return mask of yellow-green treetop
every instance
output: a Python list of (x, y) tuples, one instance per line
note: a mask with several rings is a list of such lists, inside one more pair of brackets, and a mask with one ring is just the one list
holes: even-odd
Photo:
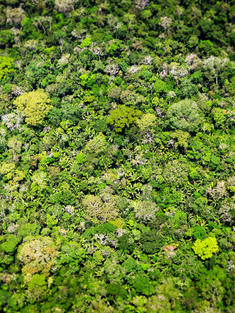
[(203, 240), (197, 239), (192, 248), (193, 248), (194, 252), (203, 260), (207, 259), (212, 257), (213, 253), (215, 253), (219, 251), (219, 250), (216, 238), (212, 237), (209, 237)]
[(13, 68), (13, 59), (9, 57), (5, 56), (0, 56), (0, 81), (7, 75), (9, 75), (7, 74), (15, 71)]
[(48, 113), (52, 107), (50, 104), (50, 100), (48, 94), (41, 89), (40, 89), (26, 93), (23, 94), (17, 97), (14, 103), (17, 107), (25, 116), (25, 120), (27, 124), (35, 126), (39, 124), (42, 124), (43, 120)]

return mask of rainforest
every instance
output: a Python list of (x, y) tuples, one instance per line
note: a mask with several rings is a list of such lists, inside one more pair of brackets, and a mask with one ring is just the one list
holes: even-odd
[(197, 0), (0, 0), (0, 312), (13, 313), (235, 313), (235, 239), (234, 230), (235, 207), (234, 196), (235, 186), (234, 163), (235, 158), (234, 129), (235, 120), (234, 99), (235, 84), (234, 73), (235, 55), (234, 51), (235, 35), (234, 29), (235, 7), (233, 1)]

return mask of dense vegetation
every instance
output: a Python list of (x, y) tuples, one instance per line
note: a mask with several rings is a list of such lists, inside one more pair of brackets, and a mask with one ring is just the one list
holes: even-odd
[(69, 312), (104, 313), (187, 313), (231, 313), (235, 311), (233, 299), (235, 293), (234, 286), (235, 254), (233, 249), (235, 240), (233, 231), (235, 211), (234, 198), (235, 183), (234, 168), (234, 151), (232, 131), (234, 123), (234, 33), (233, 29), (234, 7), (232, 1), (198, 0), (154, 0), (0, 0), (0, 272), (0, 311), (11, 313), (65, 313)]

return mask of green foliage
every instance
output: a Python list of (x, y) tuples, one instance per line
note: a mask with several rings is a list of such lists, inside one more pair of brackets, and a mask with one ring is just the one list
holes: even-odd
[(157, 78), (154, 84), (154, 89), (157, 94), (161, 94), (164, 93), (166, 94), (170, 89), (166, 82), (162, 80)]
[(167, 183), (167, 184), (181, 186), (187, 182), (188, 178), (188, 165), (184, 162), (176, 160), (174, 160), (169, 162), (165, 165), (165, 167), (163, 173), (163, 177)]
[(84, 153), (80, 152), (81, 153), (78, 153), (76, 157), (76, 161), (80, 164), (84, 163), (86, 159), (86, 157)]
[(86, 210), (86, 218), (90, 220), (94, 218), (95, 220), (97, 219), (102, 221), (103, 222), (108, 221), (106, 220), (111, 220), (115, 219), (118, 215), (118, 210), (116, 206), (117, 197), (110, 195), (107, 200), (103, 201), (99, 196), (90, 195), (86, 195), (84, 199), (83, 200), (83, 205), (85, 206)]
[(7, 253), (8, 253), (12, 254), (15, 250), (20, 240), (20, 239), (15, 236), (11, 234), (9, 235), (8, 235), (5, 242), (1, 244), (1, 249)]
[(164, 240), (161, 234), (154, 229), (152, 230), (150, 230), (143, 233), (140, 240), (142, 245), (142, 249), (145, 253), (150, 254), (154, 254), (158, 252), (159, 252), (163, 245)]
[(48, 187), (47, 180), (48, 182), (47, 175), (45, 172), (41, 171), (35, 171), (34, 174), (33, 173), (31, 180), (32, 178), (32, 190), (40, 189), (42, 190), (47, 188)]
[(121, 251), (123, 251), (127, 252), (132, 253), (134, 249), (134, 243), (132, 239), (129, 235), (125, 234), (121, 236), (118, 240), (119, 245), (118, 246)]
[(61, 186), (59, 187), (61, 188), (60, 190), (55, 192), (56, 193), (51, 194), (49, 199), (52, 204), (56, 204), (73, 205), (75, 202), (75, 196), (72, 192), (71, 190), (64, 188)]
[(120, 285), (116, 283), (117, 284), (114, 283), (110, 284), (109, 284), (107, 289), (107, 293), (108, 295), (117, 296), (124, 298), (126, 297), (127, 293), (125, 289)]
[(15, 166), (15, 164), (14, 163), (10, 163), (2, 162), (0, 169), (0, 173), (4, 175), (7, 175), (7, 177), (9, 180), (12, 176), (12, 171), (14, 170)]
[(133, 201), (132, 205), (134, 209), (135, 215), (138, 218), (145, 220), (153, 219), (155, 215), (155, 214), (158, 210), (158, 209), (155, 203), (151, 201), (147, 200), (144, 201), (138, 200), (137, 201)]
[(38, 38), (39, 36), (39, 32), (38, 32), (36, 27), (32, 22), (30, 18), (26, 17), (23, 17), (21, 23), (22, 27), (22, 31), (21, 35), (26, 37), (27, 39), (31, 39)]
[(49, 276), (50, 271), (55, 262), (58, 253), (55, 245), (51, 239), (48, 237), (39, 236), (34, 238), (29, 238), (28, 241), (22, 243), (19, 247), (17, 256), (18, 260), (24, 264), (22, 268), (22, 272), (24, 277), (24, 282), (28, 282), (32, 279), (34, 274), (39, 273), (43, 273), (46, 277)]
[(0, 311), (10, 313), (70, 312), (93, 313), (200, 313), (230, 313), (234, 311), (234, 267), (235, 261), (233, 228), (235, 215), (234, 194), (235, 189), (233, 136), (234, 116), (234, 51), (233, 8), (230, 1), (182, 1), (124, 0), (120, 1), (68, 0), (0, 0), (0, 9), (0, 246)]
[(14, 67), (14, 60), (12, 58), (5, 56), (0, 56), (0, 81), (4, 79), (6, 77), (11, 73), (15, 72)]
[(40, 274), (35, 274), (31, 280), (30, 281), (28, 285), (29, 290), (32, 290), (37, 288), (37, 289), (41, 287), (44, 287), (46, 290), (46, 285), (45, 276)]
[(126, 127), (128, 127), (135, 123), (138, 117), (140, 117), (142, 114), (140, 110), (138, 110), (128, 107), (124, 105), (119, 105), (117, 108), (117, 109), (112, 110), (110, 114), (107, 119), (107, 123), (113, 126), (116, 132), (122, 132), (122, 130)]
[(181, 225), (186, 224), (187, 222), (187, 214), (185, 212), (178, 210), (174, 215), (172, 220), (174, 227), (174, 228), (179, 229)]
[(47, 115), (52, 107), (50, 104), (50, 100), (47, 93), (45, 93), (42, 89), (38, 89), (38, 90), (26, 93), (17, 97), (14, 103), (17, 107), (25, 116), (25, 120), (27, 124), (35, 126), (38, 125), (42, 124), (43, 120)]
[(80, 46), (81, 48), (88, 47), (91, 45), (92, 41), (93, 40), (89, 37), (88, 37), (84, 39), (83, 40)]
[(178, 129), (184, 131), (191, 132), (199, 130), (199, 126), (200, 126), (203, 120), (203, 119), (202, 115), (196, 103), (190, 99), (186, 99), (181, 101), (170, 106), (170, 107), (167, 112), (168, 123), (171, 129)]
[(57, 264), (65, 266), (66, 265), (68, 266), (71, 273), (75, 273), (79, 271), (80, 267), (79, 265), (85, 257), (86, 256), (86, 252), (84, 248), (82, 248), (81, 244), (72, 241), (67, 244), (62, 246), (58, 260)]
[(146, 295), (147, 296), (148, 296), (154, 293), (154, 288), (151, 284), (149, 278), (145, 276), (140, 274), (141, 275), (136, 276), (134, 280), (133, 286), (138, 294), (139, 293)]
[(100, 133), (92, 139), (86, 144), (85, 149), (88, 153), (91, 153), (97, 155), (100, 153), (105, 151), (107, 147), (107, 143), (106, 138), (102, 133)]
[(0, 306), (1, 308), (3, 304), (6, 304), (10, 296), (9, 292), (5, 290), (0, 290)]
[(172, 138), (177, 139), (176, 143), (175, 141), (175, 145), (176, 149), (178, 147), (182, 148), (186, 150), (188, 147), (188, 141), (190, 137), (190, 134), (187, 132), (185, 132), (181, 130), (178, 130), (174, 132), (171, 135)]
[(228, 118), (227, 114), (227, 110), (220, 108), (213, 108), (212, 113), (212, 115), (217, 127), (219, 127), (223, 128), (225, 125), (225, 123)]
[(177, 278), (173, 277), (169, 277), (162, 280), (156, 295), (154, 295), (148, 299), (147, 303), (145, 304), (147, 308), (147, 312), (152, 312), (150, 313), (158, 312), (169, 313), (174, 312), (181, 311), (180, 301), (182, 297), (182, 294), (179, 287), (180, 282)]
[(18, 232), (18, 236), (23, 237), (38, 235), (40, 227), (39, 226), (37, 223), (24, 223), (26, 224), (22, 224), (19, 228), (17, 234)]
[(7, 30), (1, 30), (0, 33), (0, 47), (9, 46), (14, 42), (14, 35), (11, 31)]
[(195, 229), (194, 230), (193, 235), (195, 239), (197, 239), (204, 240), (206, 237), (206, 231), (204, 227), (202, 226), (197, 226), (193, 228)]
[(82, 86), (91, 87), (93, 84), (94, 86), (95, 80), (96, 82), (95, 75), (93, 74), (89, 75), (89, 73), (83, 73), (85, 74), (81, 74), (80, 77), (80, 83)]
[(203, 260), (211, 258), (214, 252), (215, 253), (219, 251), (219, 250), (216, 238), (214, 237), (209, 237), (203, 240), (197, 239), (192, 247), (195, 253), (196, 254)]
[(115, 44), (116, 43), (112, 43), (108, 45), (107, 48), (107, 52), (112, 56), (116, 54), (119, 50), (119, 45)]
[(201, 40), (198, 47), (199, 47), (200, 50), (207, 55), (210, 55), (215, 53), (217, 51), (214, 48), (214, 47), (213, 43), (209, 40)]
[(147, 131), (154, 127), (155, 123), (157, 119), (155, 115), (150, 113), (146, 113), (148, 114), (143, 114), (141, 118), (136, 121), (136, 123), (141, 130), (143, 131)]

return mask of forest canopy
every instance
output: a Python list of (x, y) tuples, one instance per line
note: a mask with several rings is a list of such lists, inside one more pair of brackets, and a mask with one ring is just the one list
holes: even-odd
[(234, 299), (235, 244), (234, 229), (235, 208), (234, 201), (235, 182), (234, 169), (234, 6), (231, 1), (201, 0), (118, 0), (0, 0), (0, 290), (0, 311), (8, 313), (73, 313), (234, 313)]

